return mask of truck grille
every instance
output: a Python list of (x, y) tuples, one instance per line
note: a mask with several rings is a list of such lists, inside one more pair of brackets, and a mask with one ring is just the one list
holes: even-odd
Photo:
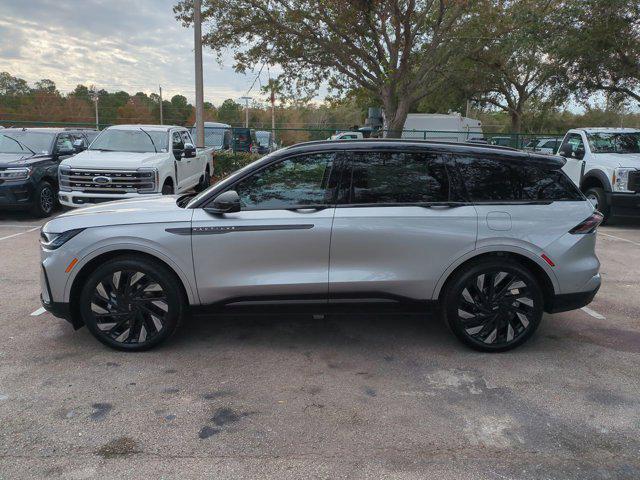
[(638, 192), (640, 192), (640, 171), (636, 170), (636, 171), (629, 172), (628, 184), (627, 188), (631, 191)]
[(80, 191), (84, 193), (120, 193), (137, 192), (141, 190), (152, 191), (155, 187), (155, 179), (154, 172), (150, 171), (115, 171), (105, 170), (61, 169), (59, 178), (60, 182), (60, 189), (67, 190)]

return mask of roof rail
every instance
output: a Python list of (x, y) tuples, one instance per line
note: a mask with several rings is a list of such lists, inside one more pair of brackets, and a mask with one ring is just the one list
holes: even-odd
[(292, 147), (306, 145), (333, 144), (338, 143), (343, 144), (348, 143), (367, 142), (376, 141), (374, 142), (395, 143), (407, 143), (432, 145), (455, 146), (464, 146), (485, 149), (489, 149), (511, 151), (521, 151), (512, 147), (511, 147), (470, 142), (452, 142), (415, 139), (385, 138), (368, 138), (364, 139), (348, 139), (326, 140), (320, 140), (304, 142), (290, 146)]

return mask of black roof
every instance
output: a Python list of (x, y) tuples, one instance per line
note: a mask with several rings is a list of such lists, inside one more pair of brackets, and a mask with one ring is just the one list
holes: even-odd
[(4, 132), (11, 131), (37, 131), (53, 133), (57, 133), (68, 132), (72, 131), (79, 132), (96, 131), (93, 129), (86, 128), (78, 127), (80, 128), (64, 127), (18, 127), (12, 126), (0, 130), (0, 131)]
[(294, 145), (277, 151), (276, 154), (286, 155), (299, 152), (323, 151), (328, 150), (360, 150), (364, 151), (373, 149), (380, 150), (395, 150), (399, 149), (408, 150), (426, 150), (446, 153), (469, 154), (479, 154), (500, 159), (534, 163), (538, 165), (542, 164), (552, 168), (560, 168), (565, 165), (565, 160), (560, 157), (521, 151), (513, 148), (493, 145), (470, 143), (446, 142), (423, 140), (401, 139), (371, 139), (326, 140), (306, 142)]

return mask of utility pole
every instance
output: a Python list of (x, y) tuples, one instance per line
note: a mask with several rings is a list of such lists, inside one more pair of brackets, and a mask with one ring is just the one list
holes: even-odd
[(160, 119), (160, 125), (162, 125), (164, 124), (163, 119), (163, 101), (162, 92), (162, 88), (159, 84), (159, 99), (160, 103), (159, 107)]
[(252, 97), (244, 96), (239, 99), (245, 101), (245, 128), (249, 128), (249, 101), (252, 100)]
[(97, 90), (93, 87), (92, 86), (91, 93), (92, 99), (94, 103), (95, 109), (95, 118), (96, 130), (99, 130), (99, 121), (98, 104), (99, 98)]
[(271, 148), (273, 145), (275, 141), (275, 93), (273, 83), (269, 82), (271, 83), (271, 92), (270, 96), (271, 106), (271, 139), (269, 147)]
[(202, 44), (201, 23), (201, 0), (194, 0), (194, 37), (195, 59), (195, 73), (196, 95), (196, 128), (197, 136), (196, 145), (199, 149), (204, 147), (204, 105), (203, 82)]

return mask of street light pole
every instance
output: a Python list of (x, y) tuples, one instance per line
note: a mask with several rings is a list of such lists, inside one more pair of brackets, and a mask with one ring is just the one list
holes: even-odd
[(159, 108), (160, 120), (160, 124), (163, 125), (164, 124), (163, 117), (163, 103), (162, 88), (163, 87), (159, 86)]
[(99, 130), (99, 119), (98, 104), (99, 98), (97, 90), (93, 87), (92, 86), (91, 93), (92, 99), (94, 103), (95, 109), (95, 118), (96, 130)]
[(245, 128), (248, 128), (249, 124), (249, 102), (252, 98), (253, 97), (244, 96), (239, 99), (245, 101)]
[(201, 23), (201, 0), (194, 0), (194, 38), (195, 60), (195, 75), (196, 97), (196, 128), (197, 136), (196, 143), (198, 148), (204, 148), (204, 105), (203, 82), (202, 44)]

